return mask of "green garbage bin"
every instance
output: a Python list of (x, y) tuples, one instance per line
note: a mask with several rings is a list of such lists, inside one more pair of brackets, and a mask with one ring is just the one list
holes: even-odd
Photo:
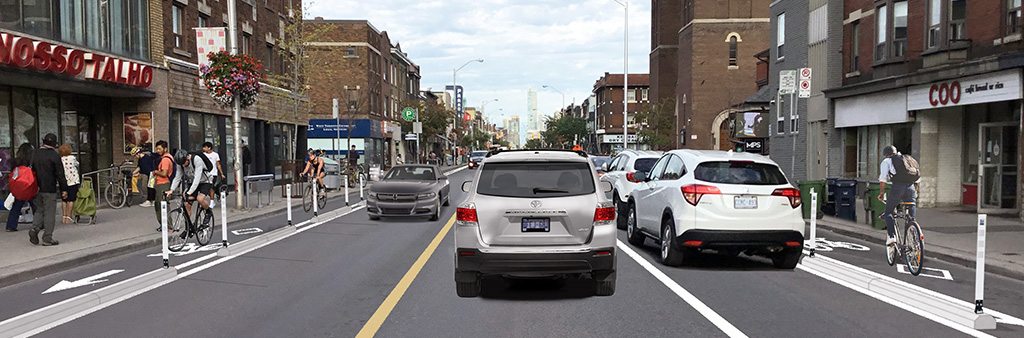
[[(877, 217), (884, 212), (885, 207), (885, 203), (878, 200), (877, 196), (879, 195), (880, 189), (880, 182), (869, 182), (868, 185), (867, 194), (865, 198), (868, 205), (868, 210), (869, 222), (877, 229), (886, 229), (886, 224), (884, 220)], [(891, 186), (891, 185), (887, 185), (886, 188), (886, 194)]]
[(810, 219), (811, 205), (811, 188), (818, 194), (817, 213), (816, 217), (820, 219), (825, 215), (821, 210), (822, 202), (828, 197), (825, 190), (826, 180), (809, 180), (800, 182), (798, 184), (801, 196), (801, 202), (802, 214), (804, 219)]

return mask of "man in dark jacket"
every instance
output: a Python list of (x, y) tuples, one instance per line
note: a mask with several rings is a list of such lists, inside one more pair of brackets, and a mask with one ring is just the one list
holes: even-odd
[[(36, 150), (32, 159), (32, 166), (39, 189), (33, 200), (34, 208), (33, 228), (29, 232), (29, 239), (32, 244), (41, 244), (37, 234), (45, 226), (42, 243), (43, 246), (57, 245), (60, 243), (52, 238), (56, 222), (56, 203), (58, 191), (65, 191), (67, 187), (67, 183), (60, 157), (56, 150), (57, 144), (57, 136), (51, 133), (45, 136), (43, 140), (43, 146)], [(61, 198), (67, 193), (63, 192)]]

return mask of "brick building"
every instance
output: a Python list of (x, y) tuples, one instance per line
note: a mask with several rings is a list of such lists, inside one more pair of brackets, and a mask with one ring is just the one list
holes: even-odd
[(769, 35), (769, 0), (678, 1), (652, 0), (652, 39), (651, 66), (654, 93), (653, 102), (669, 97), (676, 100), (677, 129), (679, 133), (676, 146), (683, 148), (708, 149), (731, 149), (732, 145), (725, 141), (721, 131), (729, 129), (732, 106), (741, 102), (756, 91), (756, 59), (750, 57), (766, 48)]
[[(310, 89), (309, 97), (314, 109), (312, 114), (315, 118), (332, 119), (332, 98), (341, 99), (341, 119), (365, 120), (371, 132), (343, 143), (354, 145), (367, 156), (361, 157), (370, 165), (391, 166), (396, 154), (408, 159), (413, 142), (407, 142), (402, 139), (403, 132), (397, 122), (403, 108), (411, 102), (418, 101), (420, 92), (420, 69), (397, 44), (392, 44), (387, 32), (379, 30), (366, 20), (328, 20), (319, 17), (305, 21), (308, 31), (317, 31), (329, 26), (317, 40), (311, 42), (310, 60), (315, 60), (326, 70), (309, 80), (318, 85)], [(330, 140), (319, 140), (323, 148), (328, 149)]]
[(842, 84), (825, 92), (834, 107), (835, 125), (843, 140), (830, 146), (830, 151), (842, 153), (842, 172), (847, 176), (872, 181), (878, 180), (881, 147), (891, 144), (918, 159), (923, 171), (918, 203), (926, 206), (937, 205), (969, 206), (986, 213), (1015, 213), (1021, 210), (1021, 134), (1021, 69), (1023, 65), (1021, 9), (1017, 1), (985, 0), (938, 0), (886, 1), (845, 1), (842, 14), (843, 39)]
[(650, 103), (650, 96), (649, 89), (650, 78), (648, 74), (630, 74), (628, 80), (628, 92), (623, 90), (623, 74), (610, 74), (606, 72), (601, 78), (596, 81), (592, 91), (593, 95), (596, 99), (595, 110), (596, 137), (597, 153), (612, 153), (622, 149), (623, 145), (623, 112), (624, 98), (628, 100), (626, 133), (628, 134), (627, 142), (631, 144), (630, 149), (636, 148), (637, 137), (633, 123), (633, 115), (642, 110), (644, 105)]

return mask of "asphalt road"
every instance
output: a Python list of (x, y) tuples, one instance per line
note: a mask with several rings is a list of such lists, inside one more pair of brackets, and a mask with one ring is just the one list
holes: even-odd
[[(148, 337), (345, 337), (374, 333), (380, 337), (679, 337), (684, 336), (711, 337), (743, 334), (750, 337), (817, 336), (870, 337), (898, 335), (912, 337), (955, 337), (967, 334), (802, 270), (775, 270), (768, 259), (703, 255), (691, 266), (672, 268), (659, 265), (653, 241), (641, 248), (630, 246), (621, 232), (616, 294), (610, 297), (592, 297), (592, 283), (584, 280), (523, 280), (486, 279), (481, 297), (469, 299), (456, 297), (453, 276), (454, 249), (450, 233), (445, 233), (464, 194), (458, 187), (475, 172), (464, 170), (451, 175), (452, 202), (437, 223), (424, 218), (369, 221), (362, 208), (322, 224), (309, 226), (289, 237), (229, 260), (209, 256), (199, 263), (186, 263), (214, 252), (203, 251), (172, 258), (172, 265), (188, 265), (179, 272), (180, 279), (42, 332), (38, 337), (101, 336)], [(0, 319), (10, 318), (157, 268), (160, 258), (146, 256), (155, 252), (139, 252), (1, 289)], [(905, 275), (885, 264), (881, 246), (821, 231), (817, 233), (831, 242), (846, 242), (863, 245), (868, 251), (851, 250), (841, 243), (823, 255), (966, 301), (973, 300), (973, 270), (934, 260), (926, 261), (935, 276), (951, 275), (952, 279)], [(986, 306), (1017, 318), (1024, 317), (1023, 281), (991, 275), (986, 283)], [(72, 281), (116, 269), (125, 270), (107, 278), (110, 282), (41, 294), (60, 280)], [(1024, 337), (1024, 326), (1001, 323), (999, 329), (982, 333), (1002, 337)], [(283, 225), (279, 216), (241, 226), (269, 231)], [(440, 232), (439, 242), (433, 252), (428, 249)], [(637, 259), (624, 253), (633, 249)], [(338, 208), (336, 199), (327, 211)]]

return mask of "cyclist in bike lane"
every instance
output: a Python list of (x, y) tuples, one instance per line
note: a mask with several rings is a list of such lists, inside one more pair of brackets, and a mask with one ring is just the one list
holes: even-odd
[(319, 187), (323, 187), (322, 179), (325, 175), (324, 168), (324, 163), (323, 159), (318, 156), (317, 152), (312, 149), (308, 149), (308, 157), (309, 159), (306, 163), (305, 169), (300, 173), (300, 176), (306, 175), (307, 173), (316, 179)]
[[(894, 211), (903, 202), (916, 202), (916, 185), (920, 178), (919, 169), (916, 161), (908, 155), (901, 155), (895, 146), (891, 145), (883, 149), (882, 154), (884, 158), (880, 165), (880, 192), (877, 199), (886, 203), (883, 216), (887, 226), (887, 235), (886, 246), (893, 245), (896, 241)], [(910, 217), (916, 216), (916, 207), (909, 207)], [(891, 186), (886, 200), (886, 187), (887, 183)]]
[(179, 149), (175, 156), (176, 161), (184, 170), (183, 171), (187, 176), (188, 168), (192, 168), (192, 172), (191, 177), (186, 177), (186, 182), (191, 178), (191, 184), (182, 193), (187, 196), (186, 210), (191, 216), (192, 200), (198, 201), (200, 206), (208, 211), (202, 221), (203, 224), (207, 224), (213, 216), (213, 212), (210, 208), (209, 201), (205, 193), (213, 190), (213, 166), (204, 164), (209, 161), (203, 153), (189, 153)]

